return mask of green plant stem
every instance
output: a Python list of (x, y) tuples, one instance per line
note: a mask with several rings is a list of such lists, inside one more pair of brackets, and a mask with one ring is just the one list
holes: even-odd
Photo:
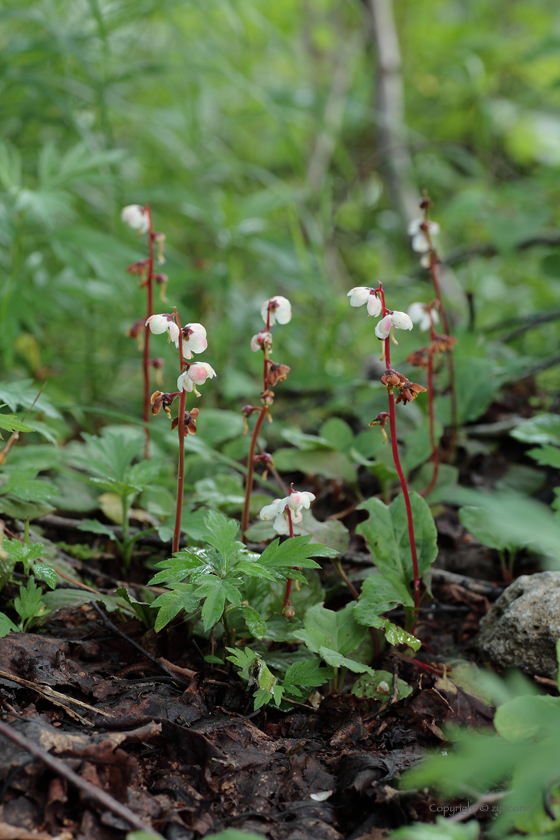
[[(396, 429), (396, 420), (395, 403), (392, 386), (387, 386), (389, 406), (391, 447), (395, 465), (401, 485), (405, 502), (409, 538), (412, 558), (414, 582), (414, 594), (413, 592), (415, 610), (419, 611), (420, 603), (420, 584), (413, 518), (408, 488), (401, 464), (398, 449)], [(389, 370), (391, 365), (390, 356), (390, 335), (384, 340), (385, 358), (387, 367)], [(385, 303), (384, 293), (381, 282), (379, 286), (382, 305), (382, 317), (386, 316), (388, 312)]]
[[(149, 454), (150, 434), (149, 423), (151, 415), (150, 405), (150, 386), (149, 367), (150, 345), (150, 328), (147, 323), (145, 327), (143, 362), (144, 393), (143, 414), (143, 418), (145, 426), (145, 438), (144, 455), (145, 459), (149, 459)], [(153, 313), (153, 286), (154, 264), (154, 236), (151, 210), (148, 202), (145, 207), (145, 211), (148, 215), (149, 223), (148, 237), (149, 245), (148, 271), (146, 279), (147, 305), (146, 321)]]
[[(172, 552), (175, 553), (179, 550), (184, 488), (184, 439), (185, 419), (186, 391), (183, 389), (180, 394), (179, 404), (178, 425), (179, 449), (179, 457), (177, 481), (176, 513)], [(174, 307), (174, 314), (177, 325), (179, 329), (179, 341), (180, 373), (183, 373), (183, 350), (182, 333), (180, 319), (176, 307)]]
[(29, 518), (27, 518), (24, 523), (24, 544), (27, 544), (29, 541), (29, 532), (30, 522)]

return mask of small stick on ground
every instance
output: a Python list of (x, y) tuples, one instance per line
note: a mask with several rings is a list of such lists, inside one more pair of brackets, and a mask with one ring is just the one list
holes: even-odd
[(11, 741), (24, 750), (39, 759), (50, 769), (84, 792), (89, 798), (127, 822), (133, 829), (146, 832), (155, 836), (160, 836), (154, 829), (137, 816), (125, 805), (119, 802), (104, 790), (87, 781), (72, 770), (61, 760), (56, 758), (19, 732), (15, 730), (7, 723), (0, 721), (0, 734)]

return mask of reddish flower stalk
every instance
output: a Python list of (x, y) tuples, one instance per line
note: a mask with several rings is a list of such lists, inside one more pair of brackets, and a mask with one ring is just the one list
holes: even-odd
[[(248, 527), (250, 512), (250, 502), (253, 486), (256, 447), (259, 433), (265, 417), (269, 410), (268, 405), (264, 404), (259, 410), (258, 417), (253, 431), (248, 458), (248, 468), (246, 480), (246, 491), (241, 526), (242, 541), (247, 545), (247, 540), (245, 535)], [(263, 345), (263, 396), (268, 388), (268, 366), (269, 362), (267, 345)], [(270, 332), (270, 306), (267, 315), (266, 332)]]
[[(433, 286), (441, 314), (443, 330), (447, 337), (451, 335), (449, 321), (443, 301), (439, 279), (440, 262), (431, 238), (428, 220), (428, 212), (431, 202), (425, 191), (420, 207), (424, 213), (424, 221), (422, 227), (423, 232), (429, 247), (428, 253), (429, 257), (429, 268)], [(453, 460), (455, 454), (457, 434), (457, 400), (455, 383), (454, 364), (452, 352), (448, 352), (447, 357), (449, 384), (450, 406), (451, 419), (448, 452), (449, 460)]]
[[(284, 615), (284, 611), (291, 606), (290, 603), (290, 597), (292, 586), (292, 579), (288, 578), (286, 581), (286, 585), (284, 598), (281, 611)], [(293, 526), (291, 514), (289, 507), (287, 507), (286, 510), (288, 520), (289, 530), (289, 537), (294, 537)], [(292, 492), (292, 486), (289, 492)]]
[[(414, 606), (417, 611), (420, 606), (420, 584), (413, 518), (410, 499), (407, 483), (401, 465), (398, 449), (396, 429), (396, 419), (395, 402), (393, 392), (393, 386), (389, 385), (387, 387), (389, 405), (391, 446), (395, 465), (404, 496), (407, 517), (408, 531), (412, 558), (414, 582)], [(390, 354), (390, 335), (384, 341), (384, 352), (387, 368), (391, 369)], [(389, 314), (385, 304), (384, 292), (380, 281), (379, 291), (382, 307), (382, 318)]]
[[(180, 392), (179, 399), (178, 428), (179, 450), (179, 459), (177, 481), (177, 489), (176, 512), (173, 540), (173, 554), (179, 550), (184, 489), (184, 440), (185, 420), (186, 390), (184, 389)], [(180, 374), (182, 374), (184, 366), (183, 357), (183, 337), (180, 319), (177, 309), (174, 307), (173, 313), (179, 332), (178, 340), (180, 361)]]
[[(439, 454), (435, 439), (434, 393), (433, 382), (433, 370), (434, 352), (431, 346), (428, 354), (427, 375), (428, 405), (430, 442), (432, 449), (433, 472), (430, 484), (418, 495), (425, 496), (433, 489), (437, 482), (439, 471)], [(430, 305), (428, 312), (430, 319), (430, 342), (434, 341), (435, 335), (432, 309)]]
[[(149, 422), (151, 414), (149, 369), (150, 363), (150, 329), (146, 323), (144, 334), (143, 368), (144, 388), (143, 416), (145, 432), (144, 458), (149, 459), (149, 453), (150, 435)], [(144, 208), (149, 220), (148, 236), (149, 248), (149, 255), (147, 263), (147, 274), (145, 282), (147, 294), (147, 307), (146, 320), (153, 315), (153, 290), (154, 268), (154, 236), (153, 226), (151, 210), (148, 202)]]

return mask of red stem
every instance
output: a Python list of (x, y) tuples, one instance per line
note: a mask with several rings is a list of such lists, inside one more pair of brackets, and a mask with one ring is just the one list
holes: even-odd
[[(177, 481), (177, 489), (176, 512), (175, 525), (173, 539), (173, 553), (176, 553), (179, 549), (183, 501), (184, 485), (184, 440), (185, 418), (186, 392), (184, 389), (180, 392), (178, 422), (179, 452), (179, 459)], [(175, 306), (174, 308), (174, 315), (179, 331), (180, 374), (183, 372), (183, 345), (180, 318)]]
[[(145, 436), (144, 457), (149, 460), (149, 452), (150, 436), (149, 423), (151, 415), (149, 367), (150, 345), (150, 330), (149, 325), (145, 325), (145, 331), (143, 361), (144, 395), (143, 414), (143, 418), (145, 426)], [(149, 202), (145, 207), (145, 211), (148, 215), (149, 225), (148, 235), (149, 245), (148, 272), (146, 280), (147, 298), (147, 310), (146, 321), (153, 313), (153, 285), (154, 263), (154, 237), (152, 217)]]
[[(292, 586), (292, 579), (288, 578), (286, 581), (286, 586), (284, 600), (282, 606), (282, 612), (290, 603), (290, 597)], [(286, 511), (288, 517), (289, 531), (289, 536), (293, 538), (294, 537), (293, 526), (290, 509), (287, 506)]]
[[(397, 443), (395, 403), (392, 386), (387, 386), (389, 406), (392, 453), (401, 485), (405, 501), (409, 538), (412, 558), (414, 582), (414, 606), (417, 611), (420, 605), (420, 584), (413, 518), (408, 487), (401, 465)], [(385, 340), (385, 356), (387, 369), (390, 369), (390, 335)], [(384, 293), (380, 282), (379, 287), (382, 306), (382, 317), (387, 316)]]
[[(427, 377), (428, 402), (429, 418), (429, 427), (430, 439), (432, 450), (433, 472), (430, 484), (419, 494), (424, 497), (431, 491), (437, 482), (439, 470), (439, 454), (435, 439), (434, 397), (433, 380), (433, 360), (434, 354), (430, 350), (428, 358)], [(430, 323), (430, 340), (434, 341), (434, 337), (433, 317), (431, 308), (429, 309)]]
[[(246, 492), (241, 527), (242, 541), (247, 544), (245, 533), (248, 527), (250, 512), (250, 500), (253, 486), (253, 482), (255, 458), (255, 452), (258, 435), (267, 412), (267, 406), (263, 404), (256, 422), (251, 441), (248, 459), (248, 469), (246, 481)], [(263, 396), (267, 389), (268, 385), (267, 380), (268, 351), (265, 345), (263, 348), (264, 357), (263, 362)], [(270, 332), (270, 304), (267, 313), (266, 331)]]
[(248, 525), (250, 510), (250, 500), (252, 491), (255, 459), (255, 452), (258, 436), (267, 411), (264, 405), (260, 410), (252, 435), (248, 461), (248, 468), (246, 482), (246, 490), (241, 529), (243, 541), (246, 545), (247, 541), (245, 535)]

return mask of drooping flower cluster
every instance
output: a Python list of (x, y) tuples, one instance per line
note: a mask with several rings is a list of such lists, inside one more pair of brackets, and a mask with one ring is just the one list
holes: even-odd
[(434, 325), (439, 323), (439, 317), (437, 311), (433, 306), (419, 302), (413, 302), (408, 309), (408, 314), (413, 323), (418, 325), (421, 332), (428, 330), (432, 324)]
[(277, 533), (282, 535), (286, 535), (290, 534), (290, 519), (292, 525), (301, 523), (303, 516), (302, 509), (310, 509), (310, 504), (315, 498), (315, 494), (305, 491), (300, 492), (294, 491), (282, 499), (277, 499), (270, 504), (263, 507), (260, 512), (260, 518), (263, 520), (274, 520), (273, 526)]
[(414, 251), (421, 255), (420, 260), (420, 265), (426, 269), (430, 268), (431, 263), (433, 256), (437, 260), (436, 254), (432, 237), (437, 236), (440, 231), (440, 227), (437, 222), (433, 222), (423, 218), (419, 218), (411, 221), (408, 227), (408, 235), (412, 237), (411, 246)]
[(194, 392), (198, 398), (200, 395), (195, 385), (202, 385), (209, 378), (213, 378), (217, 375), (209, 363), (198, 362), (191, 364), (187, 364), (187, 368), (181, 374), (177, 380), (177, 385), (178, 391)]
[[(382, 304), (377, 290), (369, 287), (355, 287), (347, 293), (352, 307), (358, 307), (367, 304), (367, 309), (369, 316), (376, 317), (382, 312)], [(375, 331), (375, 335), (381, 340), (387, 339), (394, 328), (406, 330), (411, 330), (413, 327), (413, 323), (410, 317), (407, 313), (399, 311), (390, 311), (376, 324)]]

